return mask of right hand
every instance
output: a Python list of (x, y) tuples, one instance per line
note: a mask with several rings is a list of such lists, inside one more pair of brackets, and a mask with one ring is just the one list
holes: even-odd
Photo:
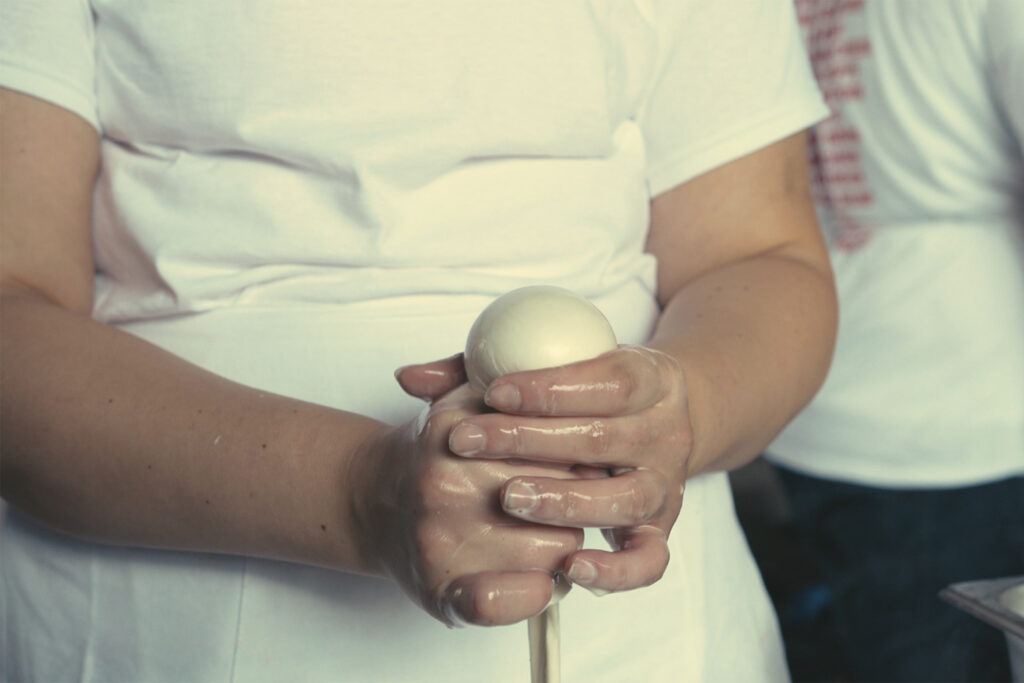
[(483, 625), (512, 624), (540, 613), (551, 601), (554, 573), (561, 570), (567, 557), (582, 547), (583, 533), (580, 529), (540, 525), (513, 518), (501, 509), (500, 496), (503, 485), (511, 477), (531, 475), (574, 479), (577, 475), (565, 467), (465, 458), (453, 455), (448, 448), (449, 432), (461, 419), (487, 409), (465, 384), (428, 406), (420, 419), (378, 432), (364, 447), (353, 465), (353, 507), (354, 533), (367, 569), (388, 575), (431, 615), (450, 626), (465, 623)]

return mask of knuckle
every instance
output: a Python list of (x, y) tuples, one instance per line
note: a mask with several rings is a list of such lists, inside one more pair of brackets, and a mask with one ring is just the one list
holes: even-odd
[[(650, 585), (660, 580), (666, 572), (670, 559), (670, 555), (666, 537), (662, 531), (653, 527), (646, 527), (648, 540), (635, 549), (643, 556), (644, 560), (637, 570), (636, 583), (637, 587)], [(658, 534), (659, 540), (655, 541), (648, 536)], [(627, 545), (632, 548), (633, 543)]]
[(674, 356), (655, 349), (643, 348), (642, 352), (646, 362), (639, 364), (638, 372), (647, 391), (649, 399), (654, 403), (658, 403), (675, 394), (680, 393), (676, 390), (683, 385), (683, 371), (681, 363)]
[(423, 566), (429, 570), (436, 570), (446, 566), (452, 558), (454, 547), (450, 535), (443, 532), (437, 525), (430, 523), (421, 523), (416, 530), (416, 547)]
[(669, 561), (669, 553), (667, 544), (662, 544), (658, 554), (659, 556), (657, 560), (653, 565), (652, 570), (645, 579), (644, 586), (650, 585), (660, 580), (664, 575), (667, 569)]
[(646, 521), (651, 514), (650, 507), (650, 498), (644, 486), (634, 486), (631, 490), (628, 509), (631, 521), (639, 522)]
[(447, 418), (449, 411), (435, 411), (431, 410), (428, 414), (420, 432), (420, 439), (427, 443), (432, 443), (441, 438), (447, 438), (447, 434), (452, 425), (451, 420)]
[(579, 517), (582, 511), (581, 506), (582, 501), (579, 495), (570, 492), (564, 495), (553, 495), (549, 494), (541, 497), (537, 518), (549, 520), (561, 519), (570, 524)]
[(520, 557), (521, 565), (552, 572), (560, 570), (567, 556), (583, 548), (585, 537), (583, 529), (575, 527), (548, 527), (538, 539), (541, 542), (535, 543), (530, 549), (524, 549)]
[(618, 590), (627, 589), (633, 587), (633, 582), (631, 580), (629, 568), (623, 563), (616, 563), (607, 568), (607, 581), (613, 590)]
[(641, 346), (629, 347), (630, 354), (624, 356), (622, 364), (623, 371), (628, 377), (621, 378), (626, 399), (635, 404), (648, 406), (658, 404), (673, 396), (682, 396), (686, 393), (682, 390), (685, 385), (683, 368), (680, 362), (671, 355), (658, 350)]
[(526, 445), (523, 431), (518, 424), (513, 424), (498, 431), (506, 443), (505, 450), (513, 454), (522, 454), (526, 449)]
[(647, 452), (650, 447), (662, 441), (663, 431), (660, 425), (656, 420), (648, 419), (634, 419), (629, 422), (628, 430), (626, 436), (631, 447), (638, 452)]
[(642, 388), (642, 381), (637, 377), (635, 372), (632, 367), (632, 363), (628, 362), (631, 357), (627, 356), (619, 360), (612, 366), (610, 376), (610, 381), (615, 390), (616, 398), (627, 403), (633, 400), (637, 394)]
[(417, 484), (417, 496), (424, 510), (428, 512), (448, 507), (452, 504), (452, 492), (460, 489), (455, 478), (453, 469), (440, 462), (435, 462), (424, 467), (421, 472)]
[(628, 374), (630, 391), (629, 398), (634, 399), (647, 396), (651, 392), (651, 388), (659, 385), (661, 381), (661, 376), (658, 358), (661, 353), (642, 346), (630, 347), (631, 353), (623, 358), (629, 362), (623, 365), (623, 371)]
[(655, 350), (649, 350), (657, 366), (664, 371), (674, 375), (682, 375), (682, 366), (678, 359), (670, 354)]
[(656, 565), (653, 571), (648, 572), (639, 583), (639, 587), (644, 587), (649, 586), (659, 581), (663, 577), (668, 565)]
[(558, 408), (558, 391), (551, 391), (552, 374), (562, 370), (560, 369), (538, 371), (539, 376), (532, 375), (525, 381), (519, 382), (518, 387), (521, 393), (521, 402), (523, 410), (543, 414), (555, 413)]
[(423, 421), (418, 435), (420, 439), (430, 441), (437, 432), (438, 428), (438, 421), (435, 414), (429, 413)]
[(652, 470), (638, 470), (636, 480), (630, 492), (630, 503), (628, 507), (633, 522), (647, 522), (660, 513), (666, 501), (666, 494), (665, 487), (661, 485), (661, 479)]
[(467, 414), (462, 408), (450, 407), (438, 407), (431, 411), (431, 417), (439, 426), (447, 428), (451, 426)]
[(588, 438), (588, 451), (595, 456), (603, 456), (608, 454), (612, 450), (613, 437), (607, 423), (601, 420), (593, 420), (586, 431)]

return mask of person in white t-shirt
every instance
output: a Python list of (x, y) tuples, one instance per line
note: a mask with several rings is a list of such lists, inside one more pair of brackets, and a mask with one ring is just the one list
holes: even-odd
[[(1007, 680), (1009, 672), (1002, 634), (941, 601), (937, 593), (949, 583), (1024, 574), (1024, 42), (1024, 4), (1016, 0), (942, 0), (923, 2), (801, 0), (797, 5), (816, 76), (833, 114), (811, 133), (815, 185), (821, 221), (829, 236), (841, 310), (836, 356), (823, 390), (767, 449), (768, 458), (778, 466), (797, 520), (819, 559), (832, 595), (832, 619), (854, 680)], [(792, 652), (803, 649), (794, 630)]]
[[(3, 117), (3, 495), (9, 506), (0, 540), (3, 581), (2, 679), (47, 681), (522, 680), (529, 669), (524, 620), (546, 607), (558, 571), (604, 598), (577, 587), (562, 603), (562, 666), (567, 680), (784, 680), (787, 675), (774, 615), (732, 510), (725, 470), (753, 458), (820, 386), (832, 352), (835, 306), (830, 268), (809, 195), (802, 131), (824, 114), (788, 0), (485, 3), (355, 0), (339, 3), (147, 3), (136, 0), (3, 0), (0, 64)], [(494, 296), (537, 282), (568, 287), (596, 302), (624, 346), (595, 360), (497, 380), (482, 405), (461, 387), (461, 359), (416, 363), (460, 351), (472, 320)], [(582, 528), (607, 530), (612, 547), (595, 545)], [(519, 627), (445, 629), (451, 624)], [(617, 476), (588, 478), (595, 466)]]

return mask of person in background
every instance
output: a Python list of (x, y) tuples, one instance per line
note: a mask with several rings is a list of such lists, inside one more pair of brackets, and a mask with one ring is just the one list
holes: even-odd
[[(878, 0), (800, 0), (796, 3), (814, 71), (833, 114), (813, 129), (810, 147), (819, 216), (826, 230), (840, 298), (840, 329), (834, 363), (822, 391), (765, 451), (778, 470), (796, 522), (821, 568), (831, 595), (831, 620), (851, 678), (864, 681), (1008, 680), (1009, 674), (1003, 634), (941, 601), (936, 594), (949, 583), (1024, 574), (1024, 45), (1024, 4), (1016, 0), (938, 0), (926, 2)], [(789, 652), (806, 651), (794, 638)]]
[[(529, 669), (525, 619), (544, 610), (559, 572), (579, 585), (562, 602), (562, 668), (567, 681), (780, 681), (788, 677), (776, 620), (732, 509), (725, 470), (754, 458), (823, 382), (834, 340), (835, 298), (828, 258), (811, 202), (802, 131), (825, 115), (789, 0), (518, 2), (347, 0), (343, 2), (68, 0), (0, 0), (2, 255), (2, 494), (9, 505), (1, 534), (0, 679), (15, 681), (522, 681)], [(459, 357), (418, 365), (460, 351), (476, 314), (506, 290), (540, 283), (564, 286), (592, 300), (609, 318), (623, 347), (591, 361), (497, 379), (482, 402), (465, 390)]]

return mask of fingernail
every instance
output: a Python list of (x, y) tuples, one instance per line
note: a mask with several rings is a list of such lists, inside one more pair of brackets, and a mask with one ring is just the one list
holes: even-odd
[(521, 397), (517, 387), (508, 383), (492, 384), (485, 393), (484, 401), (487, 405), (498, 410), (517, 410), (521, 405)]
[(584, 585), (593, 581), (597, 578), (597, 572), (596, 568), (591, 562), (581, 559), (577, 559), (572, 563), (567, 574), (570, 579), (575, 583)]
[(457, 606), (456, 603), (462, 599), (462, 595), (463, 589), (460, 587), (456, 589), (441, 602), (441, 611), (446, 625), (450, 628), (458, 628), (468, 625), (468, 621), (463, 616)]
[(531, 512), (539, 506), (540, 500), (534, 485), (526, 482), (513, 482), (506, 489), (504, 500), (504, 507), (509, 513), (526, 514)]
[(451, 431), (449, 438), (449, 447), (452, 452), (458, 455), (465, 456), (470, 456), (480, 452), (486, 447), (486, 436), (484, 431), (476, 425), (470, 424), (460, 424)]

